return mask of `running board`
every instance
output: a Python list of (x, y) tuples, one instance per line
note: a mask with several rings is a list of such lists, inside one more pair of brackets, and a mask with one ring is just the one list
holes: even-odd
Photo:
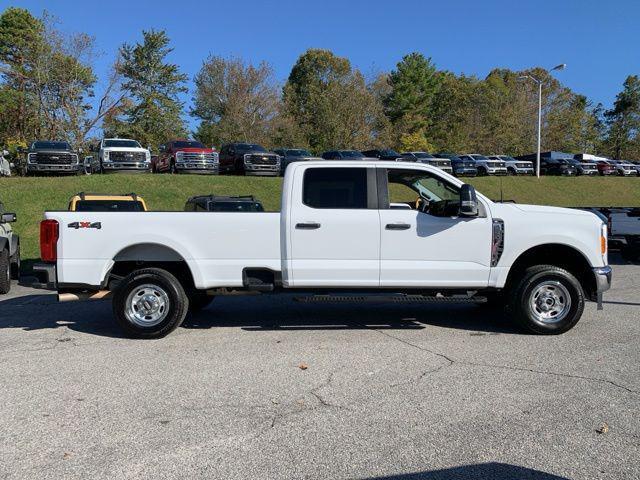
[(487, 298), (482, 296), (452, 295), (451, 296), (437, 295), (401, 294), (393, 295), (315, 295), (300, 297), (296, 297), (295, 300), (302, 303), (402, 303), (466, 303), (481, 304), (487, 302)]

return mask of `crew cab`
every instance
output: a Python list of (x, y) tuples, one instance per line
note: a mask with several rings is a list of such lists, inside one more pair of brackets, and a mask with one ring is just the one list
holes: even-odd
[(84, 173), (84, 164), (80, 162), (78, 152), (74, 151), (69, 143), (65, 141), (32, 141), (27, 150), (23, 151), (26, 155), (25, 162), (22, 168), (23, 174), (28, 175), (42, 173), (53, 173), (78, 174)]
[(164, 144), (159, 147), (159, 155), (152, 159), (152, 171), (155, 173), (165, 172), (176, 173), (187, 173), (218, 174), (219, 166), (219, 162), (218, 153), (212, 148), (205, 147), (201, 142), (193, 140), (173, 140)]
[(498, 160), (492, 160), (483, 155), (477, 154), (466, 154), (458, 156), (464, 161), (474, 161), (479, 175), (483, 176), (490, 175), (507, 175), (508, 172), (504, 161)]
[(147, 173), (151, 171), (151, 155), (150, 150), (142, 147), (138, 141), (130, 139), (112, 138), (106, 138), (90, 148), (91, 156), (84, 161), (88, 163), (96, 162), (101, 173), (117, 172), (140, 173)]
[(262, 146), (258, 144), (242, 143), (230, 143), (222, 146), (219, 157), (219, 167), (220, 173), (232, 173), (240, 175), (265, 176), (279, 176), (281, 168), (281, 159), (279, 155), (270, 152)]
[(515, 322), (532, 333), (557, 334), (571, 329), (580, 319), (587, 299), (600, 301), (610, 285), (611, 271), (607, 259), (607, 227), (596, 215), (580, 210), (494, 202), (467, 184), (433, 166), (416, 163), (359, 160), (297, 162), (290, 165), (284, 177), (281, 212), (202, 213), (198, 212), (87, 212), (47, 211), (41, 225), (41, 254), (48, 277), (62, 301), (112, 296), (113, 315), (125, 332), (133, 337), (150, 338), (164, 336), (181, 324), (188, 312), (205, 307), (214, 295), (294, 292), (307, 302), (339, 301), (373, 293), (379, 302), (465, 302), (507, 305)]
[(9, 292), (11, 287), (11, 279), (19, 279), (20, 269), (20, 240), (18, 235), (14, 233), (11, 224), (16, 221), (16, 214), (5, 212), (4, 204), (0, 201), (0, 294), (5, 294)]

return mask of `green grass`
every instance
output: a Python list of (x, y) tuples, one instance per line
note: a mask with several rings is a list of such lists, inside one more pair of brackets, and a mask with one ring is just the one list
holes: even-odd
[[(144, 197), (150, 210), (182, 210), (188, 196), (211, 193), (225, 195), (253, 194), (262, 201), (267, 210), (278, 211), (280, 203), (281, 178), (266, 178), (219, 176), (123, 175), (95, 175), (88, 177), (70, 177), (0, 178), (0, 197), (8, 211), (17, 212), (18, 220), (14, 227), (21, 237), (22, 255), (24, 259), (34, 259), (39, 256), (38, 245), (39, 239), (38, 226), (44, 211), (66, 209), (70, 197), (80, 191), (100, 193), (119, 193), (134, 192)], [(544, 177), (540, 179), (511, 177), (500, 178), (486, 177), (469, 179), (479, 191), (494, 199), (499, 198), (501, 185), (504, 198), (523, 203), (569, 206), (640, 206), (640, 178), (582, 178)]]

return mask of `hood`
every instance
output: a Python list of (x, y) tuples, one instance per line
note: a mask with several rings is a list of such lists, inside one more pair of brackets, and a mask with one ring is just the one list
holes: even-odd
[(288, 156), (284, 158), (291, 159), (292, 159), (296, 161), (307, 161), (320, 160), (324, 160), (320, 157), (308, 156)]
[(581, 210), (570, 208), (534, 205), (507, 203), (497, 203), (493, 205), (498, 206), (498, 210), (505, 208), (512, 210), (518, 210), (525, 213), (546, 214), (562, 215), (585, 216), (593, 215), (592, 213)]
[(217, 151), (215, 149), (209, 148), (186, 147), (182, 148), (176, 148), (172, 150), (176, 152), (197, 153), (201, 153), (205, 154), (214, 153)]
[(28, 153), (38, 153), (57, 154), (75, 154), (75, 152), (71, 150), (66, 150), (46, 149), (32, 149), (34, 150), (29, 150)]
[(149, 151), (145, 148), (139, 147), (104, 147), (103, 151), (118, 152), (147, 152)]

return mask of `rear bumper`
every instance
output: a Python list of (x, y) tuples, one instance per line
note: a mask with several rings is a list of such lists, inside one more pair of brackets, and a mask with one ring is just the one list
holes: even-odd
[(57, 278), (56, 265), (52, 263), (38, 263), (33, 266), (33, 270), (35, 274), (39, 281), (37, 284), (34, 284), (35, 287), (44, 289), (55, 290), (57, 287)]

